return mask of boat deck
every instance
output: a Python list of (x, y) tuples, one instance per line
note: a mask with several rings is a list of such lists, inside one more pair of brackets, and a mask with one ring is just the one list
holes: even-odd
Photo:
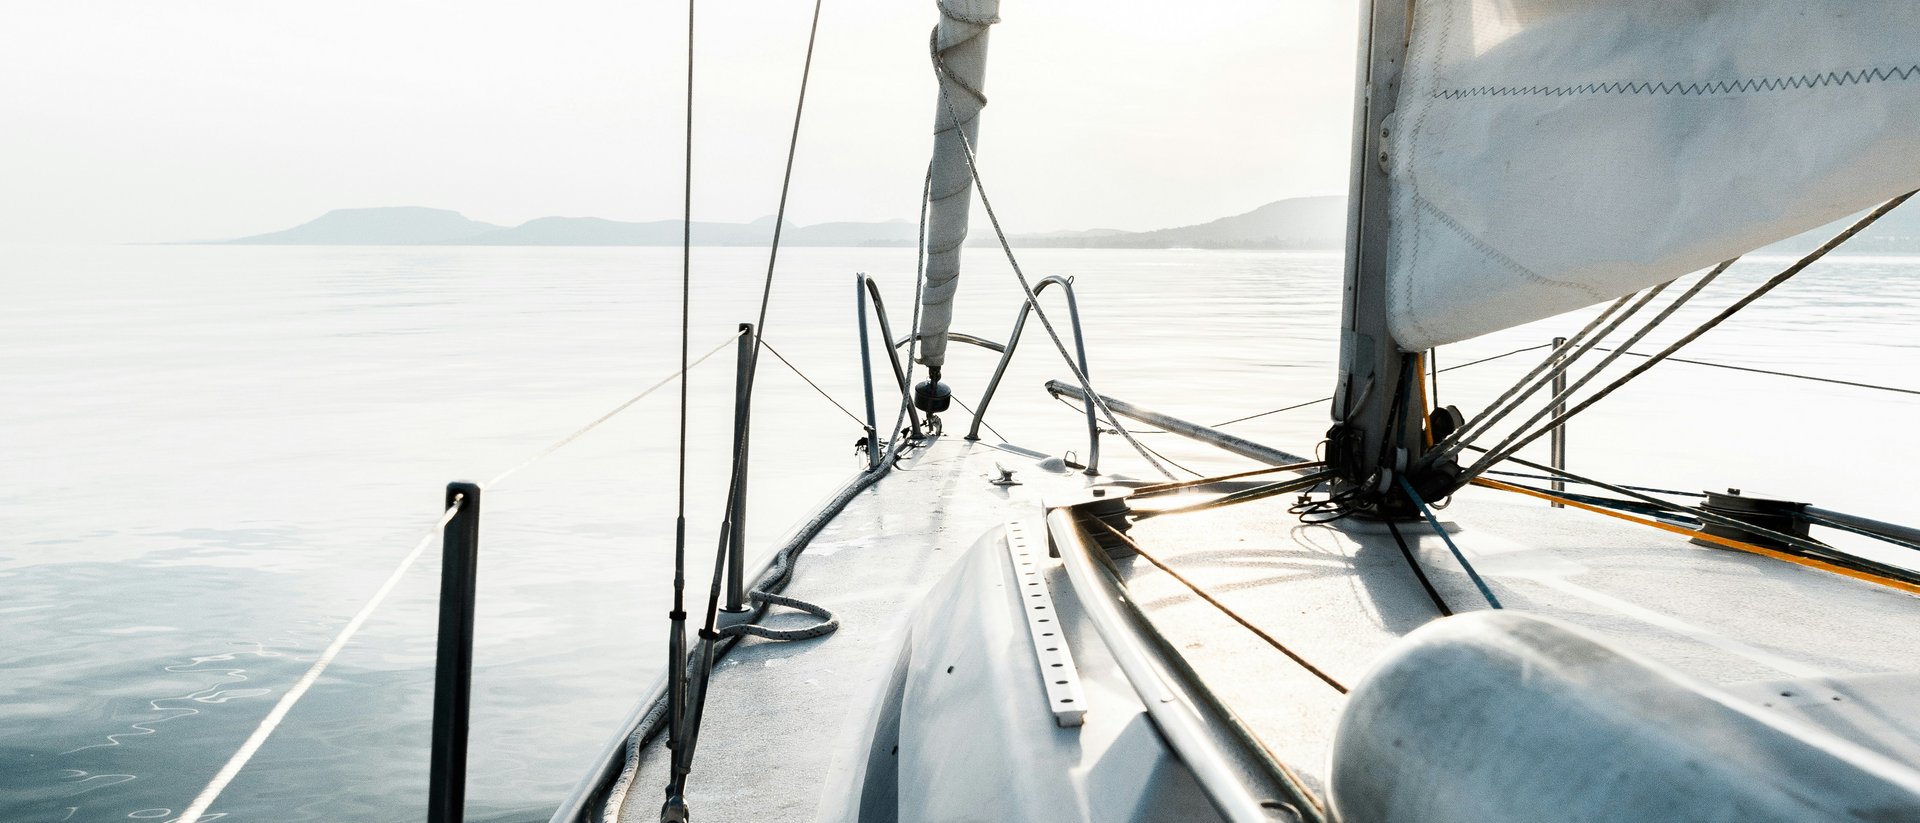
[[(912, 610), (984, 531), (1021, 517), (1039, 521), (1043, 496), (1086, 486), (1087, 476), (1062, 469), (1049, 471), (1031, 457), (986, 444), (949, 437), (918, 452), (849, 503), (802, 554), (787, 593), (828, 607), (841, 622), (837, 632), (815, 640), (773, 642), (749, 638), (734, 648), (717, 669), (707, 702), (686, 801), (696, 819), (753, 821), (808, 820), (835, 816), (854, 777), (845, 771), (865, 755), (868, 718), (888, 679)], [(669, 762), (662, 737), (649, 746), (619, 820), (658, 822)], [(991, 485), (999, 467), (1015, 470), (1020, 486)]]
[[(1505, 607), (1555, 618), (1598, 633), (1612, 643), (1712, 686), (1820, 727), (1909, 765), (1920, 764), (1920, 615), (1920, 599), (1902, 591), (1754, 554), (1689, 544), (1683, 537), (1576, 509), (1558, 509), (1504, 491), (1464, 489), (1442, 516), (1460, 525), (1453, 538)], [(1290, 499), (1272, 499), (1136, 521), (1129, 534), (1147, 552), (1346, 687), (1354, 687), (1391, 643), (1440, 616), (1383, 524), (1351, 521), (1306, 526), (1286, 510)], [(1133, 595), (1209, 686), (1245, 720), (1273, 753), (1322, 794), (1335, 722), (1346, 696), (1241, 626), (1145, 558), (1134, 556), (1117, 561)], [(1456, 614), (1491, 608), (1438, 536), (1424, 522), (1398, 526), (1444, 601)]]

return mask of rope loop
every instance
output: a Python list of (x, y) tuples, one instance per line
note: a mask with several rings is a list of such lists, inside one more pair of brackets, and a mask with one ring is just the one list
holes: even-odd
[(718, 634), (730, 636), (750, 636), (777, 641), (794, 641), (822, 637), (836, 631), (840, 625), (838, 619), (826, 608), (798, 599), (755, 589), (749, 596), (754, 602), (770, 606), (779, 606), (810, 614), (820, 619), (816, 623), (791, 629), (778, 629), (753, 623), (738, 624), (721, 628)]

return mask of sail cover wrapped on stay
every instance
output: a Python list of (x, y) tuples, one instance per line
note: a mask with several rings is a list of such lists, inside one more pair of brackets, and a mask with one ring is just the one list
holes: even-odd
[(1397, 104), (1384, 141), (1393, 202), (1388, 284), (1390, 330), (1403, 350), (1422, 350), (1615, 298), (1846, 216), (1920, 186), (1920, 3), (1849, 0), (1418, 0)]
[[(926, 247), (926, 281), (921, 291), (922, 315), (917, 332), (921, 337), (918, 361), (932, 368), (943, 365), (960, 269), (961, 248), (967, 236), (973, 182), (965, 145), (978, 145), (979, 115), (986, 103), (984, 84), (989, 26), (998, 22), (998, 0), (937, 0), (941, 18), (932, 35), (933, 58), (939, 70), (941, 96), (936, 105), (934, 154), (931, 162)], [(967, 143), (963, 143), (957, 129), (965, 132)]]

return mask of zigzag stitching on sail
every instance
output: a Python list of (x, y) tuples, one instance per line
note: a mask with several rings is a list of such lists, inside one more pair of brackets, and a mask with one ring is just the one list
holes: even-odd
[(1850, 86), (1879, 82), (1908, 81), (1920, 76), (1920, 64), (1825, 72), (1782, 77), (1719, 81), (1681, 82), (1626, 81), (1598, 82), (1571, 85), (1491, 86), (1437, 90), (1431, 93), (1431, 98), (1445, 100), (1493, 97), (1564, 97), (1589, 95), (1702, 96), (1775, 92)]

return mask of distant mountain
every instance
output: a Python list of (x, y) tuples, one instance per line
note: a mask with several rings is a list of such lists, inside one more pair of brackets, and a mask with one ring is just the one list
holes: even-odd
[(487, 233), (501, 230), (500, 226), (471, 220), (454, 211), (417, 207), (387, 207), (379, 208), (341, 209), (331, 211), (314, 220), (282, 231), (225, 241), (230, 244), (281, 245), (429, 245), (467, 242)]
[[(677, 220), (655, 221), (640, 223), (616, 221), (592, 217), (546, 217), (533, 220), (516, 227), (499, 229), (462, 241), (462, 245), (678, 246), (682, 241), (682, 222)], [(708, 246), (765, 245), (772, 237), (772, 218), (766, 218), (747, 224), (735, 224), (694, 221), (691, 236), (694, 245)]]
[[(677, 220), (626, 222), (594, 217), (543, 217), (509, 228), (470, 220), (456, 212), (414, 207), (336, 210), (292, 229), (222, 242), (263, 245), (462, 245), (675, 246), (682, 242), (682, 223)], [(1024, 246), (1114, 248), (1339, 248), (1344, 236), (1344, 197), (1310, 197), (1278, 201), (1250, 212), (1197, 225), (1146, 232), (1094, 229), (1015, 235), (1011, 239)], [(914, 222), (896, 220), (884, 222), (835, 222), (804, 226), (787, 223), (782, 231), (782, 244), (797, 246), (911, 246), (916, 242), (918, 227)], [(748, 223), (693, 222), (691, 234), (694, 244), (709, 246), (762, 246), (772, 239), (774, 218), (767, 217)], [(992, 245), (995, 238), (976, 227), (970, 244)]]
[(1346, 199), (1339, 195), (1287, 199), (1270, 203), (1248, 212), (1196, 225), (1141, 232), (1117, 232), (1103, 231), (1028, 236), (1019, 238), (1028, 245), (1098, 248), (1320, 249), (1337, 249), (1343, 247), (1346, 231)]
[[(681, 221), (625, 222), (592, 217), (543, 217), (509, 228), (471, 220), (453, 211), (413, 207), (334, 210), (310, 222), (278, 232), (225, 241), (232, 244), (395, 245), (678, 246), (682, 238)], [(1319, 196), (1280, 200), (1238, 215), (1194, 225), (1139, 232), (1097, 229), (1014, 235), (1009, 239), (1022, 247), (1264, 249), (1335, 250), (1344, 246), (1347, 216), (1344, 196)], [(804, 226), (787, 223), (782, 230), (783, 245), (824, 247), (911, 246), (917, 241), (917, 223), (896, 220), (884, 222), (835, 222)], [(1920, 207), (1895, 210), (1847, 244), (1846, 251), (1869, 254), (1920, 254)], [(774, 218), (768, 216), (749, 223), (693, 222), (691, 236), (697, 246), (764, 246), (772, 239)], [(1858, 216), (1756, 250), (1761, 254), (1802, 254), (1815, 248)], [(985, 226), (976, 224), (968, 245), (987, 246), (997, 242)]]

